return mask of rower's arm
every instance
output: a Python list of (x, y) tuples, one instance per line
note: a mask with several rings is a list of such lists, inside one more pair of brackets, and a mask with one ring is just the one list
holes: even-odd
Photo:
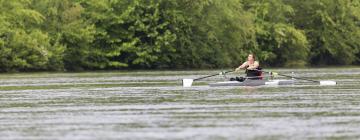
[(259, 64), (256, 60), (253, 65), (248, 65), (250, 66), (246, 69), (253, 70), (259, 67)]
[(245, 69), (248, 65), (248, 64), (249, 63), (245, 62), (237, 68), (234, 70), (237, 71), (241, 69)]

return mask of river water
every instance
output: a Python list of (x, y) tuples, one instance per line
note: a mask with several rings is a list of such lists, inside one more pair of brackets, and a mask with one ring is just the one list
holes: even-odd
[[(220, 72), (219, 70), (203, 71), (121, 71), (70, 73), (36, 73), (0, 74), (0, 139), (260, 139), (360, 139), (360, 68), (323, 68), (321, 69), (270, 69), (279, 73), (309, 78), (316, 80), (334, 80), (339, 83), (335, 86), (321, 86), (315, 83), (303, 81), (295, 85), (283, 86), (233, 87), (210, 87), (206, 84), (224, 80), (224, 76), (218, 76), (194, 82), (192, 87), (184, 88), (181, 84), (181, 78), (196, 78)], [(236, 76), (233, 74), (229, 74), (226, 78)]]

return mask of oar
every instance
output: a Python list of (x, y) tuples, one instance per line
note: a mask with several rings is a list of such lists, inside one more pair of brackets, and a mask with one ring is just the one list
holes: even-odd
[(193, 82), (193, 81), (197, 81), (203, 79), (215, 76), (228, 73), (235, 71), (234, 70), (222, 72), (219, 74), (215, 74), (202, 77), (194, 79), (183, 79), (182, 81), (183, 87), (191, 87), (191, 86)]
[[(291, 76), (277, 73), (275, 74), (286, 77), (291, 78), (302, 80), (308, 81), (316, 83), (319, 83), (321, 85), (335, 85), (337, 84), (336, 81), (328, 81), (330, 80), (324, 81), (320, 81), (304, 78)], [(261, 70), (256, 70), (259, 71), (267, 73), (272, 74), (272, 72), (263, 71)]]

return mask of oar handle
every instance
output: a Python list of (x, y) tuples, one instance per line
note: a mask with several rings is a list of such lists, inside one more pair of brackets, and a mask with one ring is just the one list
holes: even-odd
[[(210, 75), (198, 78), (197, 78), (192, 81), (195, 81), (207, 78), (219, 75), (220, 74), (212, 74), (214, 75)], [(235, 71), (233, 70), (229, 71), (225, 71), (224, 74), (229, 73)]]

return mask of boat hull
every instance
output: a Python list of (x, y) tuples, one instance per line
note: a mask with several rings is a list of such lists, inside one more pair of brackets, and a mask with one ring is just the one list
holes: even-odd
[(227, 86), (253, 86), (270, 85), (290, 85), (294, 84), (294, 80), (246, 80), (242, 82), (236, 81), (229, 81), (213, 83), (211, 83), (208, 85), (212, 87)]

